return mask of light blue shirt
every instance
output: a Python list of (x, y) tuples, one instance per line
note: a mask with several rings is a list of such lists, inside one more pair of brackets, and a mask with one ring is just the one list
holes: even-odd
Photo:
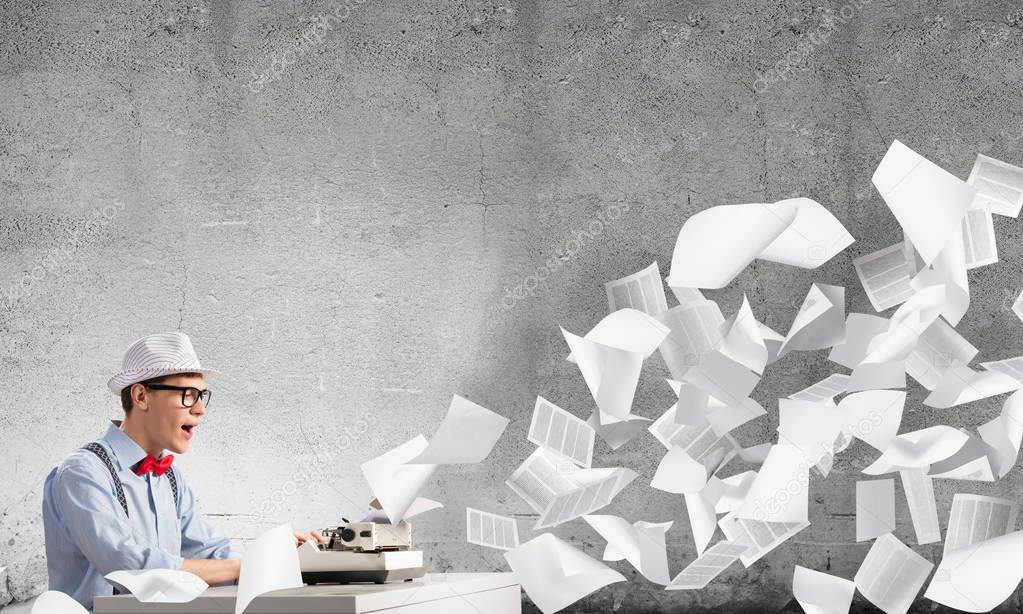
[(122, 484), (129, 512), (127, 519), (116, 496), (109, 470), (94, 452), (78, 449), (52, 470), (45, 480), (43, 499), (43, 518), (50, 589), (66, 593), (91, 611), (94, 597), (113, 595), (113, 588), (102, 576), (114, 571), (162, 568), (179, 569), (185, 559), (225, 559), (239, 556), (231, 550), (229, 541), (204, 521), (193, 493), (179, 468), (174, 468), (181, 502), (176, 506), (167, 474), (160, 476), (150, 473), (135, 475), (134, 469), (148, 454), (113, 422), (98, 441), (107, 451)]

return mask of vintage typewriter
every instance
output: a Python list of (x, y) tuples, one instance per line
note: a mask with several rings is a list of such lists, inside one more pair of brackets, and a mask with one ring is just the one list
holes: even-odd
[(422, 552), (411, 550), (411, 525), (404, 520), (396, 524), (369, 521), (351, 522), (343, 518), (344, 525), (320, 531), (328, 543), (316, 544), (311, 541), (304, 543), (299, 549), (299, 555), (302, 579), (307, 584), (369, 582), (378, 583), (408, 581), (421, 577), (425, 574)]

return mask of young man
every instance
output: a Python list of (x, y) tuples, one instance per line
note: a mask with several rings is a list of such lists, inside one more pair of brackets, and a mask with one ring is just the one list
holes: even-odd
[[(161, 568), (180, 569), (194, 573), (211, 585), (235, 581), (239, 576), (241, 560), (227, 540), (204, 521), (193, 493), (179, 468), (172, 467), (173, 453), (185, 454), (209, 404), (212, 392), (206, 386), (205, 377), (219, 373), (202, 367), (188, 337), (181, 332), (147, 336), (133, 343), (125, 353), (121, 370), (107, 383), (111, 391), (120, 396), (125, 420), (112, 422), (100, 439), (74, 452), (49, 474), (44, 484), (43, 515), (50, 589), (65, 592), (91, 610), (94, 597), (113, 594), (113, 588), (102, 576), (114, 571)], [(323, 541), (321, 534), (295, 532), (296, 544), (312, 539)]]

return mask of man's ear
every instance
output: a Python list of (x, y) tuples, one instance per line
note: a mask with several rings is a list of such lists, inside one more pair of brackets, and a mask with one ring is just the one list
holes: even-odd
[(145, 411), (148, 411), (147, 401), (148, 403), (146, 387), (139, 383), (134, 383), (131, 388), (130, 395), (132, 399), (134, 409)]

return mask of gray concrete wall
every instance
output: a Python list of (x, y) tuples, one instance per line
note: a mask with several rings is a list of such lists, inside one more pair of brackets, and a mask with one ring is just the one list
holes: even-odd
[[(392, 1), (322, 2), (0, 0), (0, 362), (5, 383), (0, 400), (0, 565), (10, 566), (0, 601), (27, 599), (46, 588), (39, 492), (45, 473), (71, 450), (98, 435), (121, 410), (104, 385), (126, 346), (142, 334), (179, 329), (191, 334), (203, 360), (223, 371), (205, 424), (181, 462), (213, 523), (241, 543), (282, 520), (304, 529), (328, 525), (360, 510), (369, 496), (357, 464), (421, 432), (430, 435), (456, 392), (513, 419), (496, 452), (482, 465), (443, 468), (425, 493), (447, 504), (415, 525), (434, 570), (505, 570), (501, 553), (464, 544), (464, 505), (519, 515), (524, 536), (535, 519), (502, 481), (529, 451), (524, 434), (538, 392), (585, 417), (593, 405), (556, 327), (583, 333), (607, 311), (602, 283), (658, 260), (666, 274), (676, 232), (687, 217), (709, 206), (807, 196), (826, 204), (859, 240), (844, 253), (812, 273), (758, 261), (723, 291), (709, 293), (729, 314), (747, 293), (756, 314), (784, 333), (812, 280), (846, 285), (849, 311), (872, 311), (855, 278), (851, 258), (897, 241), (898, 228), (868, 179), (890, 141), (897, 138), (963, 178), (978, 152), (1023, 163), (1023, 9), (1018, 2), (773, 1), (561, 3)], [(830, 479), (811, 482), (811, 527), (752, 568), (734, 567), (704, 591), (666, 593), (619, 564), (630, 580), (580, 602), (574, 611), (776, 611), (789, 601), (793, 562), (851, 578), (869, 546), (854, 543), (854, 482), (873, 454), (858, 444), (843, 455)], [(1021, 324), (1006, 307), (1021, 289), (1019, 221), (995, 217), (1002, 264), (971, 272), (972, 308), (959, 327), (989, 360), (1022, 354)], [(600, 447), (600, 465), (626, 464), (644, 474), (607, 512), (650, 521), (676, 520), (668, 541), (673, 573), (695, 556), (682, 499), (644, 487), (664, 450), (647, 434), (614, 453)], [(775, 400), (831, 372), (823, 353), (804, 353), (776, 363), (754, 393), (770, 414), (736, 433), (747, 444), (768, 440), (777, 424)], [(999, 400), (942, 411), (923, 408), (914, 382), (903, 430), (941, 423), (973, 427), (998, 414)], [(530, 295), (514, 300), (507, 295), (613, 204), (628, 210), (556, 265)], [(637, 395), (636, 412), (654, 418), (672, 403), (664, 365), (655, 356)], [(943, 523), (955, 490), (1017, 497), (1019, 470), (997, 484), (939, 482), (936, 489)], [(604, 544), (578, 521), (555, 531), (596, 557)], [(898, 536), (913, 542), (911, 522), (900, 493)], [(940, 545), (917, 549), (937, 561)], [(333, 11), (326, 27), (313, 20)]]

